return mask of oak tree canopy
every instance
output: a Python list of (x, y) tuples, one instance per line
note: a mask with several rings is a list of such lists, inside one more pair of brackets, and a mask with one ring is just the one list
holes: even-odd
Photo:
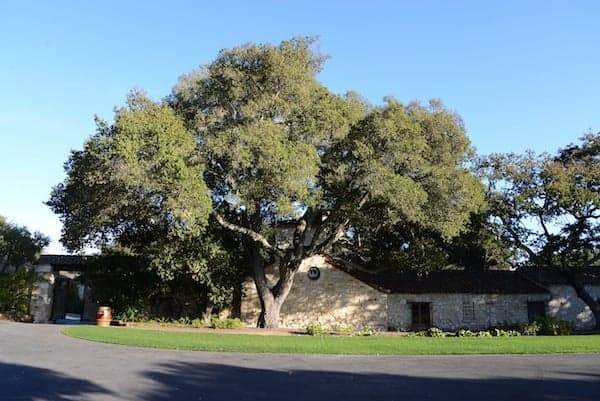
[[(386, 251), (384, 237), (407, 224), (436, 233), (448, 240), (463, 231), (472, 213), (479, 211), (484, 203), (482, 183), (468, 170), (467, 161), (473, 153), (461, 118), (438, 102), (404, 104), (390, 97), (380, 106), (370, 105), (356, 93), (334, 94), (316, 79), (326, 58), (314, 50), (312, 38), (294, 38), (275, 45), (248, 45), (221, 51), (214, 61), (182, 77), (165, 101), (156, 103), (136, 91), (129, 96), (127, 107), (117, 110), (113, 125), (99, 120), (97, 133), (87, 141), (82, 151), (74, 151), (66, 164), (67, 179), (54, 188), (49, 205), (64, 221), (63, 242), (72, 250), (91, 243), (129, 245), (141, 252), (153, 252), (157, 266), (190, 268), (177, 252), (160, 252), (189, 237), (219, 245), (218, 238), (205, 235), (215, 224), (234, 234), (251, 267), (262, 308), (261, 327), (278, 327), (279, 311), (292, 286), (294, 274), (304, 259), (314, 254), (326, 254), (347, 262), (371, 260), (375, 245)], [(193, 259), (210, 267), (209, 252), (201, 252)], [(267, 281), (266, 270), (274, 269), (278, 281), (273, 285)], [(289, 230), (289, 238), (281, 241), (282, 226)], [(215, 268), (228, 262), (220, 260)]]

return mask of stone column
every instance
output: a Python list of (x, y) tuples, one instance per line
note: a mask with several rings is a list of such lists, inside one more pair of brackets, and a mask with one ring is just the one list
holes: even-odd
[(53, 300), (55, 273), (51, 265), (37, 265), (34, 269), (37, 275), (36, 287), (32, 293), (31, 306), (31, 313), (34, 323), (48, 323), (51, 317)]

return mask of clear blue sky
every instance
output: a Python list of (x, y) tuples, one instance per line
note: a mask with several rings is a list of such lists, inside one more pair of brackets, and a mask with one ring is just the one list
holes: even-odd
[[(354, 89), (376, 104), (390, 94), (403, 101), (439, 98), (464, 117), (470, 138), (480, 153), (533, 150), (553, 152), (576, 139), (589, 129), (600, 131), (600, 2), (594, 1), (323, 1), (234, 1), (224, 2), (176, 1), (74, 1), (2, 2), (0, 12), (0, 213), (13, 221), (48, 234), (56, 241), (60, 234), (60, 221), (41, 203), (48, 199), (51, 187), (64, 179), (62, 167), (71, 149), (78, 149), (94, 130), (93, 114), (111, 119), (113, 107), (121, 105), (129, 89), (140, 86), (158, 100), (169, 93), (178, 76), (212, 60), (220, 49), (250, 42), (277, 42), (298, 35), (320, 35), (319, 50), (332, 55), (318, 79), (336, 93)], [(55, 242), (46, 251), (59, 252), (61, 247)]]

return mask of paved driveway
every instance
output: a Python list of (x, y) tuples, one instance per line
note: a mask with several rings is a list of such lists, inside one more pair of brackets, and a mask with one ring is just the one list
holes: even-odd
[(336, 401), (403, 400), (485, 401), (494, 400), (579, 400), (600, 401), (600, 355), (425, 357), (371, 357), (238, 354), (155, 350), (99, 344), (69, 338), (60, 334), (61, 327), (50, 325), (29, 325), (0, 322), (0, 400), (237, 400), (299, 400), (306, 401), (331, 400)]

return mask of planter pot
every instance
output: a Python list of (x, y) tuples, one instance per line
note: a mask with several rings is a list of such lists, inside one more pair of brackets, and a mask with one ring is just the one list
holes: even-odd
[(100, 306), (97, 311), (96, 318), (96, 324), (99, 326), (105, 327), (110, 326), (112, 319), (112, 312), (110, 307), (104, 306)]

